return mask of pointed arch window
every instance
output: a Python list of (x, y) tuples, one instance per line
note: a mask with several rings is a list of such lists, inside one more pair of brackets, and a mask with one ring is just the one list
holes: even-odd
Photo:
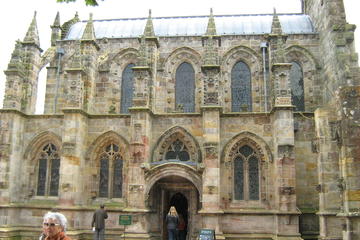
[(304, 101), (304, 90), (303, 73), (301, 65), (296, 62), (292, 62), (292, 66), (290, 72), (290, 81), (292, 97), (292, 103), (295, 107), (295, 111), (303, 111), (305, 110)]
[(178, 139), (177, 139), (169, 146), (165, 155), (165, 160), (172, 160), (185, 161), (189, 161), (190, 159), (190, 155), (187, 148), (183, 142)]
[(185, 62), (181, 64), (180, 64), (176, 71), (175, 92), (175, 99), (176, 109), (183, 109), (184, 112), (194, 112), (195, 110), (195, 73), (193, 68), (191, 64)]
[(122, 185), (123, 181), (122, 177), (123, 167), (123, 159), (120, 153), (120, 149), (118, 145), (111, 143), (105, 147), (100, 155), (99, 162), (100, 162), (100, 166), (99, 193), (99, 197), (116, 198), (122, 198)]
[(133, 64), (129, 64), (124, 70), (122, 75), (122, 79), (121, 98), (121, 105), (120, 112), (123, 113), (129, 113), (129, 108), (132, 106), (134, 82), (133, 80), (134, 76), (132, 68), (136, 65)]
[(245, 146), (240, 147), (235, 156), (234, 161), (234, 200), (259, 200), (259, 175), (260, 177), (259, 170), (259, 158), (253, 148), (247, 145), (243, 145)]
[(38, 162), (38, 171), (37, 194), (39, 196), (58, 196), (59, 182), (60, 158), (57, 147), (53, 143), (48, 143), (43, 146), (39, 155)]
[(247, 64), (241, 61), (235, 64), (231, 72), (231, 85), (232, 107), (232, 112), (248, 112), (252, 111), (252, 107), (251, 84), (251, 73), (249, 68)]

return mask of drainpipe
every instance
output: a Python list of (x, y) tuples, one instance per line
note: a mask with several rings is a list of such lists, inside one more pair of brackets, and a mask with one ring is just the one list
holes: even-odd
[(267, 79), (266, 62), (266, 51), (268, 46), (267, 42), (262, 42), (260, 45), (261, 51), (262, 49), (263, 65), (263, 73), (264, 91), (264, 98), (265, 108), (265, 112), (268, 112), (268, 108), (267, 103), (268, 103), (267, 90)]
[(61, 59), (64, 54), (64, 49), (62, 48), (57, 48), (56, 52), (58, 57), (57, 65), (56, 80), (55, 93), (54, 104), (53, 109), (55, 115), (56, 112), (57, 103), (58, 97), (58, 93), (60, 78), (60, 67)]

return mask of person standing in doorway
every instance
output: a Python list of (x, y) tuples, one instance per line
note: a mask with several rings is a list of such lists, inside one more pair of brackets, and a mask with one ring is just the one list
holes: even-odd
[(92, 229), (94, 232), (94, 240), (104, 240), (105, 230), (105, 219), (109, 218), (108, 217), (107, 213), (103, 204), (101, 204), (99, 209), (96, 210), (93, 215), (92, 224)]
[(169, 211), (166, 217), (165, 221), (167, 225), (168, 235), (168, 240), (176, 240), (177, 236), (177, 228), (179, 221), (178, 215), (176, 210), (174, 206), (171, 206)]

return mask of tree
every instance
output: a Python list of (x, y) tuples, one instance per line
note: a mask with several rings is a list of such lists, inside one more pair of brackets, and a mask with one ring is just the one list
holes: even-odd
[[(97, 1), (99, 0), (84, 0), (87, 7), (88, 6), (98, 6), (98, 2)], [(57, 2), (64, 2), (68, 3), (70, 2), (74, 2), (77, 0), (57, 0)]]

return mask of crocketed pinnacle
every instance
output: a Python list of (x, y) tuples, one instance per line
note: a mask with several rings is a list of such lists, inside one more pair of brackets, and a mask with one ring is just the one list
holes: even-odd
[(57, 12), (53, 25), (50, 27), (55, 28), (59, 28), (61, 26), (60, 21), (60, 16), (59, 12)]
[(280, 22), (278, 16), (276, 12), (276, 9), (274, 8), (273, 18), (272, 23), (271, 32), (272, 34), (276, 34), (281, 35), (282, 33), (281, 23)]
[(84, 32), (82, 36), (82, 40), (95, 40), (96, 38), (93, 24), (92, 13), (90, 13), (89, 19), (86, 25)]
[(34, 16), (26, 34), (23, 42), (26, 43), (32, 43), (39, 47), (40, 47), (40, 44), (38, 31), (36, 17), (36, 10), (34, 13)]
[(151, 9), (149, 9), (149, 13), (148, 17), (144, 31), (144, 36), (147, 37), (153, 37), (155, 36), (153, 24), (151, 14)]
[(212, 7), (210, 10), (210, 14), (207, 27), (206, 34), (204, 35), (211, 36), (215, 36), (216, 34), (216, 28)]

